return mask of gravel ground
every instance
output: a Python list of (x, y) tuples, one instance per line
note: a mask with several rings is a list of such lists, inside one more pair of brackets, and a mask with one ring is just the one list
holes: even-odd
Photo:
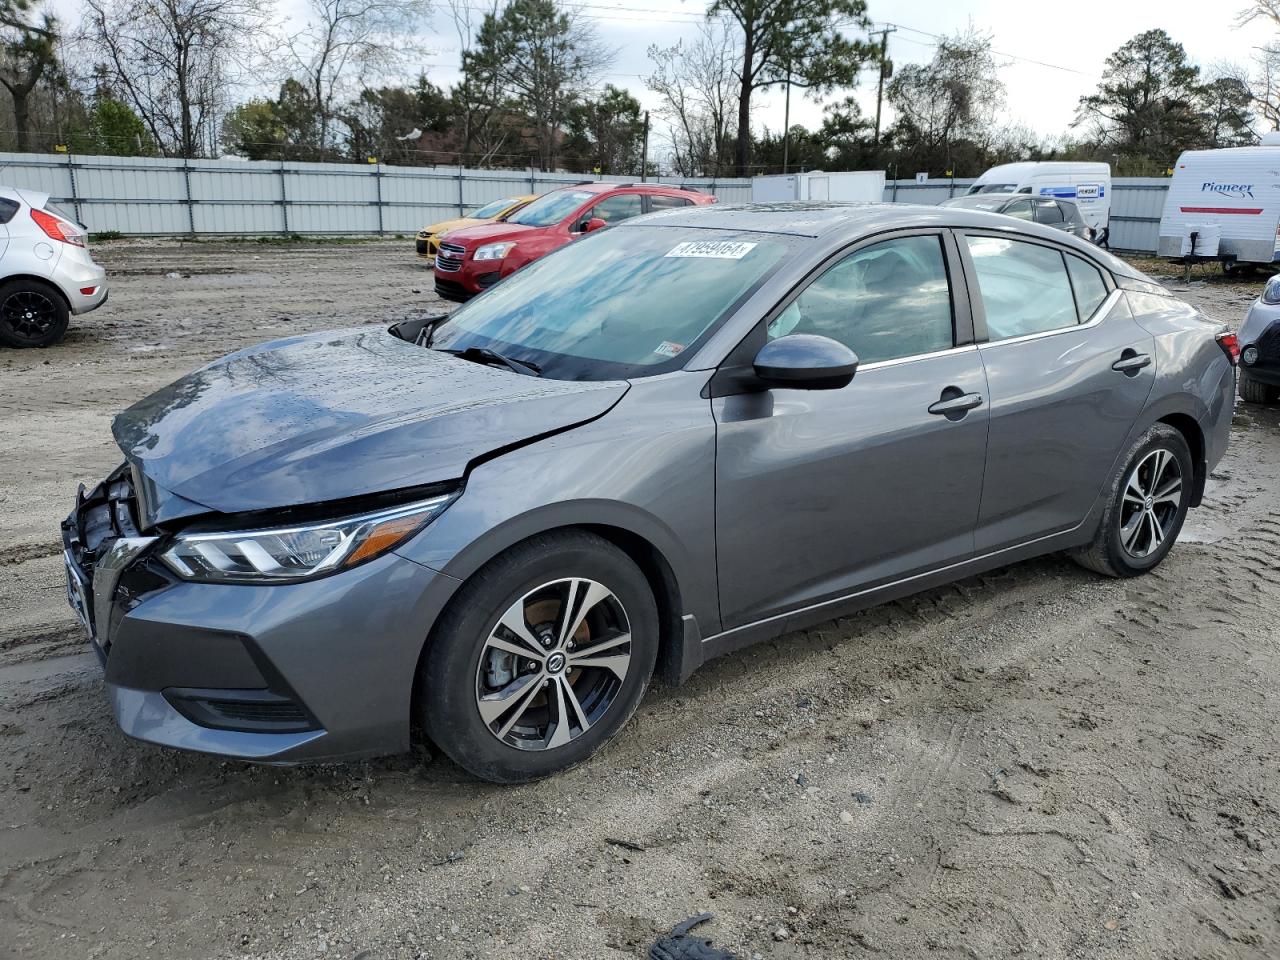
[[(178, 375), (234, 348), (286, 333), (391, 320), (436, 307), (427, 271), (402, 243), (262, 245), (116, 242), (97, 250), (112, 273), (111, 304), (75, 323), (65, 343), (45, 351), (0, 353), (0, 656), (0, 956), (35, 958), (573, 958), (642, 957), (654, 936), (702, 909), (717, 914), (705, 933), (745, 958), (925, 957), (1214, 958), (1280, 956), (1280, 771), (1274, 737), (1280, 715), (1280, 410), (1241, 406), (1231, 448), (1171, 557), (1152, 575), (1127, 583), (1097, 578), (1058, 556), (1023, 563), (796, 634), (709, 665), (679, 690), (653, 689), (627, 730), (594, 761), (545, 783), (506, 789), (476, 783), (444, 760), (421, 755), (344, 766), (256, 767), (154, 748), (124, 739), (110, 718), (98, 671), (65, 606), (56, 529), (78, 482), (96, 480), (119, 461), (107, 429), (113, 412)], [(1170, 285), (1214, 316), (1236, 323), (1259, 287), (1195, 279)]]

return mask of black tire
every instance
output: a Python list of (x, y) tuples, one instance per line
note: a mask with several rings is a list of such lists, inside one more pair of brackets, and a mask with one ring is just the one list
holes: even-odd
[[(1092, 543), (1070, 554), (1079, 564), (1102, 575), (1121, 578), (1134, 577), (1148, 572), (1161, 562), (1175, 543), (1189, 508), (1194, 479), (1194, 465), (1189, 447), (1181, 432), (1166, 424), (1157, 423), (1147, 430), (1133, 445), (1112, 480), (1100, 524)], [(1128, 497), (1130, 479), (1138, 468), (1147, 468), (1150, 456), (1158, 451), (1164, 451), (1176, 461), (1181, 482), (1179, 502), (1171, 511), (1159, 506), (1158, 524), (1163, 536), (1158, 545), (1145, 555), (1135, 555), (1121, 540), (1131, 531), (1140, 537), (1151, 531), (1151, 540), (1155, 539), (1153, 524), (1138, 530), (1131, 524), (1135, 515), (1144, 510)], [(1171, 473), (1165, 473), (1165, 485), (1169, 484)], [(1136, 541), (1137, 548), (1147, 545)]]
[(1266, 404), (1275, 402), (1280, 394), (1280, 388), (1254, 380), (1246, 374), (1240, 374), (1239, 389), (1241, 397), (1247, 402), (1259, 404)]
[[(645, 575), (625, 553), (606, 540), (583, 530), (537, 536), (519, 544), (482, 567), (461, 587), (437, 623), (420, 667), (419, 685), (420, 721), (431, 740), (460, 766), (479, 778), (503, 784), (526, 782), (546, 777), (586, 760), (617, 733), (636, 710), (652, 675), (659, 645), (659, 624), (656, 604)], [(487, 645), (506, 611), (546, 585), (562, 583), (568, 578), (586, 578), (608, 589), (621, 606), (630, 637), (630, 659), (623, 677), (615, 681), (612, 672), (604, 672), (603, 682), (615, 685), (611, 698), (597, 702), (602, 712), (568, 741), (559, 746), (523, 749), (510, 743), (481, 716), (479, 700), (489, 672), (482, 673), (482, 657), (498, 656)], [(529, 712), (544, 710), (550, 732), (556, 708), (549, 693), (535, 694)], [(578, 683), (595, 673), (562, 669), (564, 681)], [(534, 671), (534, 660), (525, 661), (534, 687), (551, 659)], [(576, 722), (571, 714), (566, 731)], [(540, 696), (546, 706), (535, 706)]]
[(45, 347), (57, 342), (64, 336), (68, 327), (70, 314), (67, 302), (54, 287), (36, 280), (16, 279), (0, 285), (0, 345), (17, 348)]

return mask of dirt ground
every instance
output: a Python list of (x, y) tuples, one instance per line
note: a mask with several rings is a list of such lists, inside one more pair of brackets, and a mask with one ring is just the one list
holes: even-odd
[[(108, 243), (97, 251), (111, 271), (112, 301), (49, 351), (0, 351), (0, 903), (0, 956), (31, 958), (572, 958), (643, 957), (654, 936), (703, 909), (717, 914), (705, 933), (744, 958), (1212, 958), (1280, 956), (1280, 634), (1280, 410), (1240, 406), (1230, 449), (1170, 558), (1152, 575), (1125, 583), (1097, 578), (1059, 556), (1023, 563), (816, 628), (708, 665), (683, 688), (653, 690), (624, 734), (592, 762), (545, 783), (510, 789), (478, 784), (445, 760), (411, 756), (345, 766), (253, 767), (129, 742), (113, 725), (99, 675), (64, 601), (57, 531), (79, 481), (94, 481), (119, 461), (108, 431), (113, 412), (195, 366), (245, 344), (293, 332), (391, 320), (436, 307), (428, 272), (403, 242), (331, 245)], [(1215, 317), (1237, 323), (1261, 283), (1229, 284), (1198, 278), (1170, 284)]]

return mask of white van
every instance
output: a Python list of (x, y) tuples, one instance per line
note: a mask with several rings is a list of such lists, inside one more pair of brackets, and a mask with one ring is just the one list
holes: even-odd
[(1111, 196), (1111, 172), (1109, 164), (1097, 162), (1046, 161), (1042, 162), (1020, 162), (1001, 165), (989, 169), (974, 182), (968, 193), (1022, 193), (1068, 199), (1075, 202), (1087, 224), (1098, 233), (1108, 228)]
[(1177, 259), (1189, 256), (1222, 260), (1228, 266), (1236, 263), (1271, 264), (1280, 258), (1280, 133), (1263, 136), (1263, 146), (1187, 151), (1178, 158), (1166, 197), (1159, 228), (1158, 255)]

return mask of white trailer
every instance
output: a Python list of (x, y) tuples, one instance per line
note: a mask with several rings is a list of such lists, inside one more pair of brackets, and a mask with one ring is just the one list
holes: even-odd
[(1280, 258), (1280, 135), (1270, 134), (1263, 138), (1263, 146), (1185, 152), (1178, 158), (1167, 194), (1159, 228), (1158, 255), (1169, 258), (1216, 259), (1226, 264), (1271, 264)]
[(999, 165), (984, 172), (970, 187), (969, 194), (990, 193), (1020, 193), (1073, 200), (1088, 226), (1099, 232), (1109, 228), (1111, 192), (1111, 172), (1109, 164), (1098, 162), (1050, 161), (1028, 161)]
[(850, 171), (830, 173), (815, 171), (805, 173), (759, 176), (752, 179), (752, 202), (821, 201), (862, 202), (882, 202), (886, 177), (884, 171)]

